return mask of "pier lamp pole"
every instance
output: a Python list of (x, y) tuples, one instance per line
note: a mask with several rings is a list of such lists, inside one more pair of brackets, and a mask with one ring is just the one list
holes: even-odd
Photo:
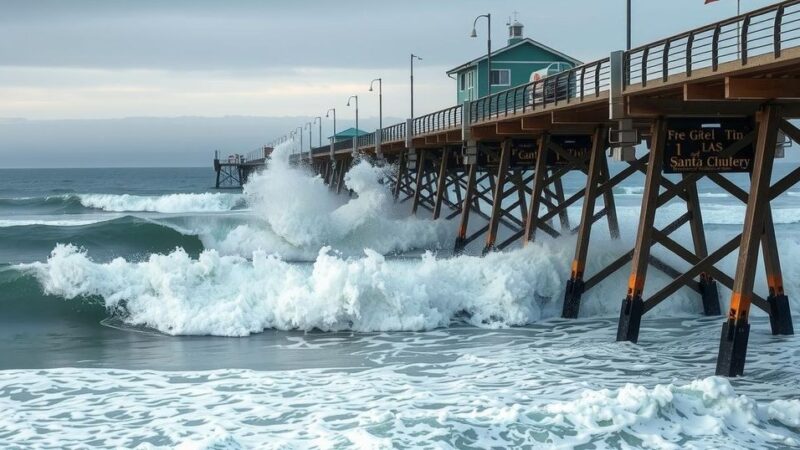
[(484, 16), (487, 20), (488, 25), (487, 34), (487, 91), (486, 95), (491, 95), (491, 13), (486, 14), (477, 16), (473, 23), (473, 28), (470, 37), (475, 38), (477, 37), (476, 25), (478, 20)]
[(627, 46), (626, 50), (630, 50), (632, 46), (632, 25), (631, 18), (632, 0), (627, 0)]
[(300, 157), (302, 160), (303, 142), (303, 127), (301, 126), (296, 128), (298, 129), (296, 130), (300, 130), (295, 134), (299, 134), (300, 138), (300, 142), (299, 151)]
[(322, 147), (322, 118), (319, 116), (317, 116), (314, 120), (316, 123), (318, 120), (319, 124), (319, 137), (318, 139), (319, 143), (319, 147)]
[(311, 153), (313, 146), (312, 133), (313, 125), (313, 121), (307, 123), (306, 126), (308, 128), (309, 134), (309, 160), (311, 160)]
[(336, 141), (336, 110), (335, 108), (331, 108), (326, 112), (326, 116), (324, 117), (328, 118), (330, 113), (332, 112), (333, 114), (333, 136), (330, 143), (330, 157), (333, 161), (334, 157), (334, 145)]
[(376, 80), (378, 83), (379, 105), (379, 118), (378, 139), (376, 143), (376, 155), (381, 156), (382, 132), (383, 128), (382, 123), (382, 78), (377, 78), (371, 81), (369, 91), (373, 93), (373, 84)]
[(414, 117), (414, 59), (422, 61), (422, 58), (412, 53), (410, 56), (410, 118), (413, 119)]
[(358, 147), (359, 129), (358, 95), (354, 95), (349, 97), (347, 102), (347, 106), (350, 107), (350, 100), (355, 99), (355, 123), (356, 135), (354, 140), (353, 153), (355, 153)]
[(330, 108), (326, 113), (326, 118), (330, 117), (330, 113), (332, 112), (333, 116), (333, 140), (335, 143), (336, 135), (336, 109), (334, 108)]

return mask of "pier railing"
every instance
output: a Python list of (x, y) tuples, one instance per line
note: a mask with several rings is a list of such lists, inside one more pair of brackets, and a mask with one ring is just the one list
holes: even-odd
[(567, 104), (572, 102), (581, 101), (590, 96), (598, 97), (601, 93), (610, 89), (610, 67), (609, 58), (605, 58), (513, 88), (502, 91), (473, 101), (469, 120), (471, 124), (516, 114), (522, 114), (562, 103)]
[(405, 140), (406, 136), (406, 123), (404, 122), (384, 128), (383, 127), (382, 138), (382, 142), (387, 142), (400, 141)]
[(711, 68), (715, 72), (722, 63), (740, 61), (745, 66), (752, 57), (773, 53), (775, 57), (779, 57), (783, 48), (800, 40), (800, 1), (776, 4), (729, 19), (686, 32), (633, 49), (625, 53), (625, 86), (637, 85), (645, 87), (649, 81), (658, 80), (667, 81), (670, 76), (680, 74), (691, 76), (694, 71)]
[(412, 121), (413, 135), (422, 135), (434, 132), (453, 128), (461, 126), (462, 122), (462, 106), (458, 105), (421, 116)]
[[(778, 59), (786, 49), (800, 45), (800, 0), (785, 1), (644, 45), (623, 53), (622, 81), (624, 89), (647, 87), (648, 83), (667, 82), (672, 75), (684, 75), (687, 79), (699, 70), (717, 71), (722, 64), (738, 62), (745, 67), (753, 58), (771, 54)], [(457, 105), (414, 118), (409, 129), (405, 121), (382, 129), (382, 143), (405, 141), (409, 132), (414, 137), (459, 128), (465, 119), (469, 125), (500, 120), (504, 117), (523, 115), (556, 107), (600, 98), (611, 89), (611, 58), (603, 58), (568, 70), (474, 100), (470, 102), (469, 117), (463, 117), (462, 105)], [(358, 148), (375, 146), (375, 132), (358, 137)], [(352, 138), (334, 144), (335, 152), (354, 148)]]

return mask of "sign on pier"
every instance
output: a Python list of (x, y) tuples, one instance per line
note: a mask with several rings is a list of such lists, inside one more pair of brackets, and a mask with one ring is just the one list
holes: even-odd
[(754, 149), (752, 143), (745, 145), (739, 150), (731, 154), (725, 150), (743, 139), (754, 129), (751, 119), (724, 119), (714, 118), (712, 119), (670, 119), (667, 124), (667, 130), (664, 154), (664, 173), (716, 172), (750, 172), (752, 168)]

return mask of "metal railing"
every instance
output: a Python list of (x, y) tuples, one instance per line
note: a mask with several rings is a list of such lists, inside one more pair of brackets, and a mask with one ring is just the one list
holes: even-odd
[(567, 104), (578, 101), (582, 101), (587, 97), (598, 97), (602, 92), (610, 90), (610, 65), (609, 58), (605, 58), (513, 88), (480, 98), (472, 102), (470, 114), (470, 124), (520, 113), (526, 113), (561, 103)]
[(248, 152), (245, 156), (245, 162), (256, 163), (262, 162), (268, 158), (271, 151), (270, 147), (265, 146), (258, 149)]
[[(691, 77), (693, 72), (705, 69), (717, 70), (721, 64), (737, 61), (746, 66), (750, 58), (771, 54), (777, 59), (785, 49), (800, 46), (800, 0), (788, 0), (635, 48), (623, 54), (623, 83), (625, 87), (645, 86), (655, 80), (667, 81), (670, 76), (681, 74)], [(404, 141), (410, 131), (412, 137), (458, 128), (466, 119), (469, 125), (537, 111), (550, 107), (580, 102), (599, 97), (611, 88), (611, 58), (604, 58), (544, 78), (471, 101), (469, 117), (463, 117), (462, 104), (414, 118), (408, 131), (406, 123), (399, 123), (382, 129), (382, 142)], [(375, 132), (358, 137), (358, 148), (375, 145)], [(335, 150), (352, 149), (352, 138), (334, 144)]]
[(357, 147), (359, 148), (364, 147), (375, 146), (375, 132), (366, 134), (358, 136), (358, 140)]
[(421, 116), (417, 118), (413, 119), (412, 125), (413, 135), (415, 136), (462, 126), (462, 105), (457, 105), (452, 107)]
[(670, 76), (677, 74), (685, 74), (690, 77), (694, 71), (711, 68), (712, 72), (718, 70), (720, 64), (737, 61), (746, 66), (749, 58), (771, 53), (776, 57), (780, 57), (782, 49), (786, 48), (788, 44), (797, 44), (800, 39), (800, 0), (782, 2), (713, 24), (702, 27), (633, 49), (625, 53), (625, 85), (646, 87), (648, 82), (655, 80), (667, 81)]
[(401, 141), (405, 140), (406, 136), (406, 123), (404, 122), (384, 128), (383, 127), (382, 136), (382, 142), (392, 142)]

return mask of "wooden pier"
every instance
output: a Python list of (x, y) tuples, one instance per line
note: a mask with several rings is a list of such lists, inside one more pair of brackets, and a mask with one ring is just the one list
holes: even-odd
[[(295, 162), (311, 165), (336, 192), (342, 191), (344, 174), (356, 158), (367, 157), (397, 168), (392, 178), (394, 195), (398, 202), (411, 202), (412, 214), (461, 222), (454, 242), (456, 251), (481, 238), (484, 242), (484, 252), (501, 250), (516, 242), (529, 243), (542, 233), (555, 237), (576, 233), (577, 243), (563, 305), (563, 318), (578, 317), (582, 295), (630, 263), (628, 288), (609, 301), (620, 302), (617, 341), (639, 341), (641, 318), (683, 286), (693, 290), (706, 315), (721, 315), (717, 283), (733, 291), (721, 331), (716, 374), (728, 376), (742, 375), (748, 343), (750, 309), (754, 306), (768, 313), (773, 335), (794, 334), (788, 299), (784, 291), (770, 202), (800, 181), (800, 167), (771, 184), (773, 164), (790, 140), (800, 144), (800, 130), (788, 120), (800, 118), (800, 1), (784, 1), (774, 5), (600, 59), (550, 77), (412, 119), (354, 139), (317, 148)], [(586, 264), (594, 225), (607, 226), (612, 238), (621, 239), (613, 188), (636, 173), (646, 176), (638, 228), (631, 250), (595, 273), (587, 273)], [(708, 248), (696, 183), (705, 177), (747, 206), (741, 233), (718, 248)], [(663, 228), (655, 228), (656, 212), (674, 198), (686, 203), (686, 212)], [(671, 281), (646, 297), (643, 290), (650, 268), (665, 273)], [(562, 177), (569, 172), (583, 172), (586, 181), (584, 189), (566, 193)], [(760, 249), (769, 292), (753, 292)], [(686, 263), (680, 269), (650, 252), (657, 243)], [(729, 254), (739, 254), (735, 274), (726, 274), (717, 264)], [(686, 225), (693, 241), (688, 249), (670, 236)], [(580, 223), (571, 223), (566, 208), (582, 201)], [(730, 173), (748, 173), (750, 186), (739, 186), (726, 176)], [(612, 176), (607, 159), (626, 162), (625, 169)], [(484, 217), (486, 225), (472, 225), (469, 217)], [(648, 153), (636, 158), (635, 147), (647, 147)], [(680, 174), (680, 181), (671, 181), (664, 173)], [(498, 242), (498, 229), (507, 237)]]

